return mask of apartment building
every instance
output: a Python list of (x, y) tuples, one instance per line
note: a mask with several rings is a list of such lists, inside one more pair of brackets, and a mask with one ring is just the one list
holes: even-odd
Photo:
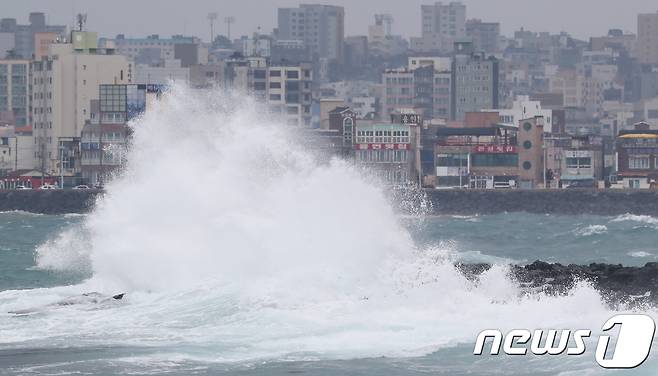
[(658, 64), (658, 11), (654, 13), (639, 14), (637, 18), (637, 41), (635, 47), (635, 55), (640, 63), (645, 64)]
[(100, 83), (131, 83), (133, 66), (126, 56), (112, 54), (113, 50), (98, 49), (97, 33), (91, 32), (73, 32), (71, 42), (50, 44), (48, 56), (32, 63), (32, 73), (33, 100), (32, 104), (33, 132), (36, 148), (34, 155), (35, 168), (53, 174), (75, 174), (75, 165), (67, 162), (75, 156), (82, 129), (91, 114), (90, 104), (92, 99), (98, 99)]
[(466, 112), (477, 112), (483, 109), (498, 108), (499, 102), (499, 62), (494, 56), (488, 56), (482, 52), (473, 52), (473, 45), (469, 42), (455, 43), (455, 54), (452, 65), (451, 116), (452, 120), (464, 120)]
[(329, 5), (311, 4), (302, 4), (296, 8), (278, 8), (278, 15), (277, 40), (302, 40), (309, 48), (313, 60), (320, 59), (327, 59), (342, 63), (344, 56), (343, 46), (344, 38), (344, 24), (345, 12), (343, 7)]
[(447, 3), (437, 2), (431, 5), (421, 5), (421, 37), (417, 37), (411, 38), (411, 49), (418, 52), (432, 52), (436, 51), (447, 52), (451, 52), (455, 41), (466, 36), (466, 6), (459, 2), (453, 2)]
[(30, 108), (31, 104), (30, 87), (30, 60), (0, 60), (0, 116), (11, 117), (11, 123), (19, 127), (23, 127), (31, 124), (31, 117)]

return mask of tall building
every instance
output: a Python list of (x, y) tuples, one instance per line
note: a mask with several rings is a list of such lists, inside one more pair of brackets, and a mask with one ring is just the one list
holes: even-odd
[(466, 35), (472, 39), (476, 51), (483, 51), (487, 53), (495, 53), (499, 51), (500, 24), (496, 22), (483, 22), (479, 19), (471, 19), (466, 22)]
[[(26, 25), (21, 25), (17, 23), (16, 19), (12, 18), (5, 18), (0, 20), (0, 32), (11, 33), (14, 35), (14, 52), (15, 56), (30, 60), (35, 52), (35, 34), (39, 32), (52, 32), (63, 36), (66, 32), (66, 26), (60, 25), (46, 25), (45, 13), (34, 12), (29, 14), (29, 20), (30, 24)], [(0, 58), (5, 57), (0, 55)]]
[(319, 59), (333, 60), (339, 63), (343, 63), (344, 21), (344, 8), (338, 6), (311, 4), (302, 4), (297, 8), (278, 8), (278, 23), (277, 40), (302, 40), (310, 48), (310, 52), (314, 60)]
[(0, 116), (5, 114), (11, 118), (12, 124), (21, 127), (31, 124), (30, 109), (30, 93), (29, 89), (30, 83), (30, 60), (0, 60)]
[[(297, 65), (279, 64), (275, 64), (268, 66), (265, 70), (257, 69), (253, 73), (256, 78), (261, 78), (264, 73), (266, 76), (265, 82), (266, 101), (274, 113), (282, 115), (289, 125), (298, 125), (311, 126), (312, 85), (313, 79), (311, 64), (307, 63), (301, 63)], [(261, 82), (254, 82), (254, 91), (263, 89)]]
[[(92, 32), (73, 32), (70, 43), (55, 43), (50, 45), (48, 56), (32, 63), (33, 111), (33, 132), (37, 149), (34, 155), (36, 168), (47, 173), (58, 175), (62, 172), (69, 174), (74, 174), (74, 166), (66, 161), (76, 153), (82, 129), (91, 114), (90, 101), (98, 98), (100, 83), (131, 83), (133, 66), (125, 56), (114, 55), (112, 50), (98, 49), (97, 34)], [(59, 170), (63, 164), (63, 171)]]
[(435, 118), (447, 119), (450, 114), (450, 100), (451, 78), (449, 58), (437, 58), (409, 57), (409, 65), (406, 69), (388, 70), (383, 73), (384, 94), (380, 117), (384, 120), (392, 113), (405, 109), (415, 111), (427, 120)]
[(658, 12), (654, 13), (642, 14), (638, 14), (637, 27), (638, 28), (635, 54), (641, 64), (658, 64)]
[(411, 48), (416, 51), (423, 52), (439, 51), (446, 52), (451, 51), (455, 41), (466, 36), (466, 6), (459, 2), (451, 2), (447, 4), (437, 2), (432, 5), (421, 5), (421, 38), (411, 38)]
[(456, 54), (453, 58), (452, 67), (451, 116), (452, 120), (464, 120), (466, 112), (477, 112), (483, 109), (498, 108), (499, 100), (499, 61), (492, 56), (488, 57), (482, 52), (477, 53), (473, 52), (472, 43), (455, 43)]

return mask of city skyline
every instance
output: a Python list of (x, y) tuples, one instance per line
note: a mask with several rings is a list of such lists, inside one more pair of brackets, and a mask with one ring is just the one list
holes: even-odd
[[(19, 23), (25, 23), (29, 12), (37, 11), (46, 12), (49, 23), (72, 25), (75, 13), (88, 13), (88, 29), (110, 37), (120, 33), (130, 36), (141, 36), (149, 34), (171, 35), (182, 34), (199, 36), (205, 41), (209, 39), (209, 25), (206, 17), (209, 12), (218, 12), (219, 18), (215, 23), (215, 34), (226, 35), (227, 29), (223, 19), (227, 16), (234, 16), (236, 21), (232, 26), (232, 37), (250, 35), (260, 27), (262, 33), (270, 33), (277, 23), (277, 7), (294, 7), (302, 3), (313, 3), (344, 6), (346, 15), (346, 35), (366, 35), (368, 25), (374, 24), (374, 13), (391, 13), (395, 20), (393, 27), (394, 34), (400, 34), (407, 38), (420, 35), (420, 6), (435, 1), (413, 0), (402, 3), (365, 0), (356, 3), (345, 0), (335, 0), (322, 2), (281, 0), (274, 2), (247, 0), (237, 4), (225, 4), (209, 0), (194, 0), (190, 2), (169, 4), (171, 11), (162, 11), (153, 0), (143, 0), (138, 3), (119, 0), (109, 3), (93, 0), (83, 2), (78, 0), (28, 0), (6, 4), (2, 17), (18, 18)], [(482, 0), (461, 0), (467, 7), (467, 18), (477, 18), (490, 22), (500, 22), (502, 35), (509, 35), (522, 27), (534, 31), (548, 31), (554, 33), (565, 31), (577, 38), (586, 39), (591, 36), (605, 35), (608, 29), (617, 28), (633, 33), (637, 32), (637, 13), (655, 13), (658, 8), (653, 1), (645, 0), (633, 0), (625, 2), (625, 8), (620, 12), (618, 2), (610, 1), (584, 0), (576, 2), (561, 0), (547, 2), (536, 2), (530, 10), (525, 0), (498, 0), (494, 3)], [(588, 17), (586, 24), (581, 21), (588, 9), (595, 9), (600, 17)], [(144, 17), (154, 9), (159, 9), (158, 17)], [(256, 3), (261, 10), (256, 15), (251, 14)], [(123, 11), (131, 8), (131, 12)], [(542, 17), (533, 17), (538, 14)]]

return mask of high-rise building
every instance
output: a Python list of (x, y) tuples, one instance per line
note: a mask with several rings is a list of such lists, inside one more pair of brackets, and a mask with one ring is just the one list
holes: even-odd
[(26, 25), (21, 25), (17, 23), (16, 19), (12, 18), (5, 18), (0, 20), (0, 32), (9, 33), (14, 33), (14, 56), (26, 59), (31, 59), (35, 51), (35, 33), (42, 32), (52, 32), (63, 36), (66, 32), (66, 26), (60, 25), (46, 25), (45, 13), (34, 12), (29, 14), (29, 20), (30, 24)]
[(499, 100), (499, 62), (494, 56), (487, 57), (484, 52), (473, 53), (472, 43), (455, 43), (455, 54), (452, 65), (451, 116), (453, 120), (464, 120), (466, 112), (477, 112), (483, 109), (498, 108)]
[(421, 115), (425, 119), (440, 118), (447, 119), (450, 114), (450, 96), (451, 80), (450, 65), (444, 62), (445, 58), (431, 58), (410, 57), (408, 68), (384, 71), (383, 77), (384, 91), (380, 117), (385, 120), (392, 113), (404, 110), (412, 110)]
[(0, 60), (0, 115), (6, 114), (11, 118), (14, 125), (21, 127), (31, 124), (30, 119), (30, 94), (29, 90), (30, 78), (30, 60)]
[(654, 13), (642, 14), (638, 14), (637, 29), (638, 27), (636, 47), (635, 53), (640, 63), (647, 64), (658, 64), (658, 12)]
[(37, 147), (35, 154), (35, 168), (45, 172), (58, 175), (62, 167), (65, 174), (74, 174), (74, 165), (67, 162), (78, 149), (78, 144), (82, 129), (91, 114), (90, 103), (92, 99), (98, 99), (100, 83), (131, 83), (133, 65), (125, 56), (114, 55), (112, 50), (98, 49), (97, 34), (92, 32), (72, 32), (71, 42), (50, 44), (48, 56), (32, 63), (32, 85), (33, 133)]
[[(312, 66), (308, 63), (301, 63), (297, 65), (279, 64), (269, 65), (266, 70), (266, 101), (274, 113), (280, 114), (284, 117), (286, 122), (291, 125), (299, 125), (310, 126), (311, 123), (312, 85), (313, 78), (312, 73)], [(263, 70), (254, 70), (254, 76), (261, 77)], [(253, 88), (262, 90), (262, 86)]]
[(447, 4), (437, 2), (432, 5), (421, 5), (421, 38), (411, 38), (411, 48), (416, 51), (423, 52), (439, 51), (446, 52), (451, 51), (455, 41), (466, 36), (466, 6), (459, 2), (451, 2)]
[(297, 8), (278, 8), (278, 21), (277, 40), (302, 40), (309, 47), (312, 59), (326, 59), (335, 61), (339, 63), (343, 63), (344, 21), (344, 8), (338, 6), (311, 4), (302, 4)]
[(500, 24), (496, 22), (483, 22), (478, 19), (471, 19), (466, 22), (466, 35), (472, 39), (476, 51), (483, 51), (487, 53), (495, 53), (499, 51)]

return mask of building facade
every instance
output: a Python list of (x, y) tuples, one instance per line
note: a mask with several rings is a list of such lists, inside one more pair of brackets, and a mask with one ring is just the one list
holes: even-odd
[(483, 22), (479, 19), (472, 19), (467, 21), (465, 25), (467, 37), (471, 38), (474, 45), (475, 51), (484, 51), (485, 53), (492, 54), (499, 51), (500, 28), (500, 24), (496, 22)]
[(58, 176), (63, 171), (67, 175), (73, 175), (75, 171), (74, 165), (63, 162), (68, 158), (74, 158), (83, 126), (91, 115), (90, 100), (98, 99), (100, 83), (131, 83), (133, 66), (125, 56), (111, 54), (111, 50), (99, 50), (96, 33), (86, 32), (72, 32), (72, 43), (55, 43), (50, 45), (49, 54), (43, 60), (32, 62), (33, 112), (33, 132), (35, 139), (36, 150), (34, 155), (35, 168)]
[[(18, 24), (15, 18), (4, 18), (0, 20), (0, 32), (13, 34), (14, 38), (14, 44), (13, 51), (15, 56), (25, 59), (32, 59), (35, 52), (35, 33), (44, 32), (54, 33), (58, 35), (64, 35), (66, 32), (66, 26), (60, 25), (47, 25), (45, 14), (37, 12), (29, 13), (29, 24), (25, 25)], [(1, 59), (5, 56), (0, 56)]]
[(327, 59), (342, 63), (344, 55), (343, 49), (344, 35), (344, 21), (345, 13), (343, 7), (327, 5), (311, 4), (302, 4), (297, 8), (278, 8), (278, 20), (277, 39), (286, 40), (302, 40), (309, 49), (313, 59)]
[(453, 57), (452, 70), (451, 115), (452, 120), (463, 120), (467, 112), (474, 112), (490, 108), (498, 108), (499, 102), (499, 61), (492, 56), (488, 57), (483, 53), (472, 53), (472, 43), (456, 43), (456, 50), (460, 51)]
[(459, 2), (454, 2), (446, 3), (437, 2), (431, 5), (421, 5), (421, 38), (411, 38), (411, 49), (415, 51), (424, 52), (430, 52), (435, 51), (448, 52), (452, 51), (453, 43), (457, 40), (466, 36), (466, 6)]
[(635, 48), (635, 54), (639, 62), (643, 64), (658, 64), (658, 12), (655, 13), (639, 14), (637, 20), (637, 40)]
[(645, 129), (635, 129), (637, 130), (622, 131), (617, 138), (616, 143), (617, 156), (616, 160), (617, 182), (613, 187), (618, 188), (634, 189), (649, 188), (656, 185), (658, 178), (658, 131)]
[(30, 111), (31, 107), (30, 82), (31, 73), (29, 60), (0, 60), (0, 115), (4, 114), (12, 119), (12, 124), (23, 127), (31, 124), (31, 115)]
[(381, 123), (369, 124), (357, 122), (355, 129), (355, 164), (371, 171), (383, 181), (391, 185), (405, 185), (418, 180), (415, 165), (415, 136), (414, 125), (410, 124)]

